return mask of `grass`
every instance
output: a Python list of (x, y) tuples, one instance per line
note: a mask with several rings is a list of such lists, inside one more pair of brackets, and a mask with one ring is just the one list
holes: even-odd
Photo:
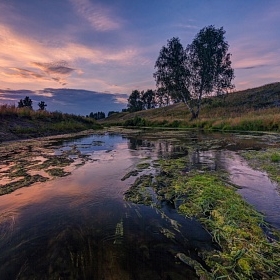
[(211, 276), (215, 279), (221, 277), (228, 279), (247, 279), (257, 277), (275, 278), (280, 276), (280, 271), (278, 266), (280, 258), (280, 245), (276, 241), (269, 243), (261, 227), (263, 224), (263, 218), (237, 194), (233, 188), (224, 185), (216, 176), (208, 174), (196, 174), (186, 182), (182, 181), (177, 182), (175, 186), (176, 193), (188, 194), (188, 198), (186, 202), (180, 206), (179, 211), (183, 214), (188, 216), (195, 217), (203, 223), (212, 235), (214, 240), (221, 246), (222, 250), (214, 253), (205, 254), (205, 260), (208, 266), (211, 267)]
[(175, 160), (169, 160), (161, 161), (161, 174), (158, 182), (164, 182), (166, 186), (158, 188), (157, 193), (161, 196), (172, 198), (177, 197), (187, 197), (179, 207), (179, 212), (188, 217), (194, 217), (200, 221), (212, 235), (214, 241), (218, 243), (221, 249), (214, 252), (203, 252), (202, 255), (205, 262), (211, 269), (211, 271), (205, 272), (208, 278), (203, 279), (280, 279), (280, 243), (275, 240), (268, 240), (262, 228), (264, 227), (263, 217), (247, 203), (236, 193), (236, 189), (226, 184), (219, 174), (208, 172), (199, 173), (196, 171), (192, 171), (185, 176), (181, 171), (185, 165), (185, 160), (183, 158)]
[[(166, 158), (158, 161), (160, 172), (151, 182), (151, 178), (140, 176), (125, 194), (125, 198), (130, 201), (136, 203), (151, 205), (152, 199), (147, 187), (153, 187), (159, 200), (174, 202), (179, 199), (180, 203), (177, 209), (181, 214), (189, 218), (194, 218), (201, 222), (211, 235), (214, 242), (218, 245), (216, 250), (198, 252), (208, 269), (203, 268), (200, 263), (186, 255), (178, 256), (185, 262), (195, 269), (197, 274), (202, 279), (226, 279), (230, 280), (241, 279), (280, 279), (280, 245), (279, 241), (280, 233), (269, 227), (263, 220), (263, 216), (250, 205), (236, 192), (236, 188), (227, 183), (227, 174), (208, 171), (186, 170), (190, 159), (186, 156), (175, 159)], [(280, 155), (275, 151), (271, 151), (265, 155), (259, 155), (271, 162)], [(269, 231), (273, 232), (270, 237), (265, 234)]]
[(89, 129), (96, 129), (101, 128), (101, 125), (97, 123), (94, 119), (72, 114), (66, 114), (59, 112), (50, 112), (42, 110), (35, 111), (27, 108), (18, 108), (13, 105), (6, 105), (0, 105), (0, 118), (1, 122), (0, 133), (0, 140), (7, 140), (19, 138), (25, 138), (42, 136), (81, 131)]
[(198, 119), (190, 121), (191, 116), (187, 108), (184, 104), (180, 103), (165, 107), (147, 110), (131, 113), (128, 112), (115, 114), (99, 122), (106, 125), (143, 126), (157, 127), (192, 128), (218, 130), (267, 131), (271, 131), (280, 132), (280, 83), (265, 85), (261, 87), (238, 92), (230, 93), (223, 97), (217, 97), (207, 98), (203, 100), (201, 111)]
[(271, 178), (277, 182), (279, 185), (280, 183), (280, 149), (278, 148), (268, 148), (270, 149), (256, 151), (256, 150), (243, 151), (242, 154), (249, 162), (249, 164), (255, 168), (263, 170), (267, 172)]

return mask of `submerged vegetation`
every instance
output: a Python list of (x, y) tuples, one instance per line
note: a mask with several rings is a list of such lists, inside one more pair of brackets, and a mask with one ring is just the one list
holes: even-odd
[(249, 162), (254, 168), (260, 169), (265, 171), (269, 174), (271, 178), (277, 182), (279, 185), (280, 181), (280, 149), (278, 148), (268, 148), (270, 149), (256, 151), (256, 150), (243, 151), (242, 154)]
[(241, 196), (236, 193), (236, 188), (227, 183), (227, 175), (209, 171), (188, 170), (188, 157), (183, 157), (176, 159), (167, 159), (159, 161), (160, 167), (160, 173), (153, 179), (146, 176), (140, 176), (126, 193), (125, 198), (135, 203), (141, 203), (147, 205), (152, 205), (155, 203), (149, 190), (150, 188), (154, 189), (158, 201), (168, 201), (173, 204), (179, 213), (189, 218), (194, 218), (200, 221), (211, 234), (214, 242), (218, 245), (218, 249), (214, 251), (203, 251), (198, 253), (205, 264), (204, 267), (198, 262), (185, 254), (179, 253), (176, 256), (184, 262), (195, 269), (198, 276), (202, 279), (279, 279), (280, 275), (280, 270), (279, 266), (280, 258), (280, 244), (277, 237), (280, 233), (274, 232), (269, 238), (265, 232), (273, 231), (265, 223), (261, 214), (257, 212), (254, 208), (244, 201)]
[[(83, 154), (73, 145), (70, 149), (61, 151), (61, 154), (55, 154), (53, 145), (57, 144), (56, 148), (59, 148), (58, 143), (64, 138), (59, 138), (57, 135), (52, 137), (48, 137), (35, 140), (28, 140), (16, 142), (7, 142), (0, 145), (0, 195), (8, 194), (22, 187), (28, 187), (37, 182), (44, 182), (55, 177), (62, 177), (71, 174), (67, 169), (73, 169), (84, 164), (89, 160), (88, 156)], [(79, 160), (79, 164), (75, 164), (73, 157), (77, 160)], [(70, 137), (74, 137), (73, 133)], [(65, 140), (68, 137), (64, 136)]]

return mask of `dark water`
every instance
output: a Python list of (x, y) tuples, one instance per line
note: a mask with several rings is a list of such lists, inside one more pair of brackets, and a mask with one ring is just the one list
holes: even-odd
[[(159, 158), (182, 156), (190, 157), (190, 165), (186, 168), (223, 169), (229, 170), (233, 182), (244, 187), (240, 192), (251, 203), (266, 214), (267, 221), (280, 228), (279, 222), (280, 204), (276, 186), (262, 173), (255, 173), (235, 152), (242, 148), (261, 147), (266, 142), (262, 138), (258, 141), (241, 137), (234, 140), (231, 135), (200, 135), (185, 132), (177, 135), (170, 133), (164, 138), (151, 134), (127, 138), (117, 135), (95, 135), (71, 141), (65, 141), (62, 147), (57, 148), (56, 155), (74, 146), (91, 159), (79, 168), (72, 168), (72, 175), (43, 183), (37, 183), (30, 187), (20, 189), (10, 194), (0, 197), (0, 279), (197, 279), (193, 269), (174, 257), (180, 252), (198, 261), (203, 265), (198, 253), (203, 250), (213, 250), (217, 248), (207, 231), (197, 222), (178, 215), (173, 206), (166, 203), (150, 206), (136, 205), (123, 200), (123, 194), (134, 181), (135, 177), (122, 181), (124, 175), (136, 168), (137, 164), (145, 162), (151, 163), (150, 167), (140, 174), (155, 173), (152, 162)], [(263, 193), (259, 184), (265, 184), (267, 189)]]

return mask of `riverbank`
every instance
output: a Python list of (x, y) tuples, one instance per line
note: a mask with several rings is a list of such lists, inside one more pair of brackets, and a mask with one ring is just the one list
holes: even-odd
[(100, 129), (101, 125), (96, 123), (95, 119), (69, 114), (64, 114), (60, 112), (35, 111), (25, 108), (15, 108), (14, 106), (2, 105), (0, 108), (0, 142), (14, 140), (38, 138), (38, 137), (62, 134), (79, 132), (84, 130), (93, 129)]
[(196, 120), (191, 120), (191, 115), (186, 105), (182, 103), (176, 103), (171, 105), (153, 109), (143, 110), (135, 112), (127, 112), (115, 113), (106, 118), (98, 121), (102, 124), (107, 126), (118, 125), (140, 127), (157, 127), (180, 128), (193, 128), (207, 130), (236, 131), (267, 131), (280, 132), (280, 83), (274, 83), (260, 87), (237, 92), (234, 92), (219, 96), (208, 97), (203, 99), (199, 116)]

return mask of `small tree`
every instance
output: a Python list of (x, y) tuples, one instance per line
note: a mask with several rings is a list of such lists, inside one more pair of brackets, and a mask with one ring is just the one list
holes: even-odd
[(128, 111), (131, 112), (141, 111), (143, 108), (143, 102), (141, 97), (142, 93), (137, 90), (133, 90), (131, 94), (128, 99)]
[(93, 119), (97, 120), (105, 118), (105, 113), (101, 111), (102, 112), (98, 112), (94, 113), (92, 111), (89, 115), (90, 118), (95, 118)]
[(42, 111), (46, 109), (44, 108), (48, 106), (47, 105), (44, 101), (42, 101), (38, 103), (39, 109), (39, 110), (43, 110)]
[(32, 110), (32, 103), (33, 103), (31, 99), (27, 96), (22, 100), (21, 98), (20, 101), (18, 103), (18, 108), (21, 108), (26, 107)]
[(158, 88), (158, 96), (165, 105), (169, 105), (170, 100), (180, 100), (187, 104), (188, 100), (190, 100), (189, 83), (189, 77), (190, 73), (187, 67), (187, 56), (185, 51), (183, 47), (178, 38), (173, 37), (172, 39), (168, 40), (167, 47), (163, 46), (161, 50), (158, 58), (154, 67), (158, 70), (153, 74)]

